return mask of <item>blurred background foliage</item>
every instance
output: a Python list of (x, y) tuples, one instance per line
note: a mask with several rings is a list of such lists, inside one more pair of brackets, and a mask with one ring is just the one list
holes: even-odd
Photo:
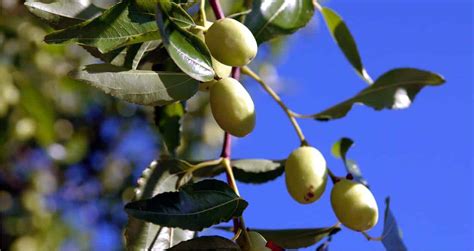
[[(153, 109), (133, 105), (119, 101), (68, 77), (68, 73), (83, 64), (99, 62), (83, 49), (75, 45), (64, 46), (48, 45), (43, 42), (43, 37), (52, 29), (30, 14), (20, 0), (0, 0), (0, 250), (122, 250), (122, 229), (127, 220), (123, 206), (133, 195), (133, 186), (143, 170), (154, 159), (158, 158), (161, 144), (157, 130), (153, 124)], [(200, 93), (186, 103), (186, 113), (182, 122), (182, 136), (179, 157), (187, 159), (199, 159), (214, 158), (219, 152), (223, 134), (211, 116), (206, 93)], [(281, 89), (275, 69), (272, 65), (263, 63), (282, 52), (284, 38), (273, 41), (260, 51), (257, 61), (261, 73), (276, 90)], [(108, 7), (115, 1), (96, 1), (97, 6)], [(233, 5), (227, 2), (223, 5), (229, 12)], [(239, 1), (233, 1), (235, 6), (240, 6)]]

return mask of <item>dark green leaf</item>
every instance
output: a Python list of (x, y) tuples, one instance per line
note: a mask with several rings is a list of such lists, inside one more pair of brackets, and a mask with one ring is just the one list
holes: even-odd
[(306, 25), (312, 18), (314, 11), (314, 7), (311, 0), (254, 0), (252, 10), (246, 18), (245, 25), (251, 30), (259, 44), (281, 35), (287, 35), (295, 32)]
[(339, 15), (333, 10), (323, 6), (322, 13), (328, 28), (333, 38), (348, 60), (362, 78), (368, 82), (372, 84), (372, 79), (368, 74), (362, 63), (362, 61), (358, 51), (357, 45), (350, 31), (345, 23)]
[(158, 28), (155, 22), (154, 15), (140, 11), (134, 4), (125, 1), (117, 4), (107, 10), (101, 15), (95, 18), (70, 27), (66, 29), (54, 32), (45, 37), (46, 43), (55, 43), (76, 42), (82, 45), (97, 47), (101, 53), (105, 53), (120, 47), (137, 43), (160, 39)]
[[(249, 231), (255, 231), (261, 234), (267, 241), (271, 241), (275, 243), (279, 246), (283, 248), (289, 249), (302, 248), (311, 246), (315, 244), (321, 240), (326, 237), (334, 234), (338, 232), (340, 228), (336, 226), (331, 227), (321, 228), (294, 229), (280, 229), (276, 230), (264, 229), (249, 229)], [(228, 227), (217, 227), (215, 228), (227, 231), (232, 231), (232, 228)]]
[(170, 153), (174, 156), (176, 152), (177, 147), (180, 145), (181, 119), (184, 114), (185, 110), (183, 104), (179, 102), (176, 102), (171, 104), (164, 106), (155, 107), (154, 113), (155, 117), (155, 123), (157, 126), (160, 133), (161, 137), (165, 143), (169, 153)]
[(111, 95), (129, 102), (144, 105), (152, 105), (152, 106), (169, 104), (174, 102), (188, 99), (196, 93), (198, 88), (198, 83), (183, 73), (159, 72), (139, 70), (130, 70), (108, 64), (97, 64), (83, 67), (80, 71), (72, 73), (72, 77), (86, 82), (93, 86), (98, 88)]
[(163, 43), (170, 56), (179, 68), (184, 72), (193, 78), (203, 82), (209, 81), (213, 79), (215, 74), (212, 65), (211, 56), (207, 47), (201, 39), (179, 26), (185, 26), (188, 22), (193, 21), (187, 18), (184, 10), (179, 5), (165, 1), (160, 1), (158, 14), (157, 15), (157, 22), (161, 35), (163, 39)]
[(226, 183), (216, 180), (203, 180), (203, 181), (185, 186), (178, 192), (171, 192), (159, 194), (152, 198), (128, 203), (125, 207), (126, 212), (132, 217), (164, 226), (171, 227), (177, 227), (185, 229), (200, 231), (204, 228), (209, 227), (215, 224), (228, 221), (234, 217), (241, 216), (248, 203), (237, 195)]
[(386, 199), (386, 208), (384, 216), (384, 227), (382, 236), (383, 236), (382, 242), (384, 246), (387, 251), (406, 251), (407, 249), (405, 245), (402, 240), (402, 234), (400, 228), (399, 228), (394, 216), (390, 209), (390, 199), (388, 196)]
[(156, 49), (160, 45), (160, 41), (159, 41), (153, 40), (155, 41), (150, 41), (138, 44), (129, 45), (126, 52), (125, 61), (123, 65), (124, 67), (136, 70), (145, 54)]
[(171, 248), (169, 251), (190, 250), (233, 250), (237, 251), (241, 249), (237, 244), (232, 241), (222, 237), (218, 236), (203, 236), (183, 242)]
[(47, 23), (52, 27), (56, 29), (62, 29), (82, 22), (88, 19), (95, 17), (101, 13), (103, 9), (96, 6), (88, 0), (75, 1), (69, 0), (60, 0), (50, 3), (46, 3), (34, 1), (24, 2), (25, 5), (31, 13), (37, 16), (43, 20)]
[[(258, 184), (267, 182), (273, 180), (283, 174), (284, 170), (284, 166), (285, 160), (277, 160), (255, 159), (239, 159), (233, 160), (231, 162), (235, 176), (237, 180), (245, 183), (249, 183)], [(193, 174), (198, 177), (213, 177), (225, 171), (224, 167), (220, 165), (210, 167), (201, 169), (197, 171)]]
[[(163, 250), (170, 247), (170, 231), (173, 231), (173, 244), (190, 239), (194, 236), (194, 232), (192, 231), (175, 228), (172, 229), (149, 223), (130, 217), (129, 218), (125, 231), (126, 248), (133, 251), (146, 250)], [(157, 194), (166, 192), (175, 191), (181, 173), (188, 168), (187, 164), (178, 160), (171, 161), (163, 160), (152, 162), (150, 166), (144, 170), (141, 177), (138, 182), (138, 185), (135, 191), (135, 197), (132, 201), (147, 199)]]
[(364, 89), (353, 97), (313, 116), (317, 120), (325, 121), (344, 117), (351, 109), (354, 104), (359, 103), (372, 107), (376, 110), (389, 109), (401, 109), (408, 108), (411, 104), (420, 90), (426, 86), (437, 86), (443, 84), (445, 81), (443, 77), (435, 73), (411, 68), (399, 68), (390, 71), (384, 74), (376, 80), (374, 84)]

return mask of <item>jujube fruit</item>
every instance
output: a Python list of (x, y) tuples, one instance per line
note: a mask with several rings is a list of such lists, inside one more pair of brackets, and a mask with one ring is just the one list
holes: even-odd
[(331, 204), (334, 212), (339, 221), (344, 225), (349, 228), (356, 231), (365, 231), (375, 226), (378, 220), (378, 207), (375, 199), (371, 191), (367, 187), (360, 183), (345, 179), (339, 180), (341, 181), (336, 182), (331, 192)]
[(289, 156), (285, 164), (285, 176), (286, 186), (289, 193), (297, 202), (304, 204), (311, 203), (319, 199), (325, 190), (327, 179), (327, 173), (326, 162), (322, 154), (316, 148), (309, 146), (302, 146), (293, 151)]
[(213, 57), (214, 57), (219, 61), (224, 64), (232, 66), (244, 66), (251, 62), (255, 57), (257, 53), (258, 47), (256, 40), (250, 30), (243, 24), (231, 18), (224, 18), (214, 22), (205, 34), (205, 41)]
[(218, 125), (225, 131), (235, 136), (240, 137), (246, 136), (248, 134), (254, 129), (256, 117), (254, 104), (251, 97), (244, 87), (242, 86), (240, 82), (232, 78), (224, 78), (215, 82), (210, 89), (210, 104), (212, 113)]

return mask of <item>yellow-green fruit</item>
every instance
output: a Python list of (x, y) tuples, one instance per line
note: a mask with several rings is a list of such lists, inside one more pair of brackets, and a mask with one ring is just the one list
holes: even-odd
[(308, 146), (302, 146), (293, 151), (289, 156), (285, 164), (285, 177), (287, 189), (289, 193), (294, 199), (300, 203), (305, 204), (311, 203), (319, 199), (325, 190), (327, 179), (327, 173), (326, 162), (322, 154), (316, 148)]
[(244, 66), (251, 62), (256, 55), (258, 47), (255, 38), (249, 29), (241, 23), (231, 18), (226, 18), (215, 21), (205, 34), (205, 41), (213, 57), (214, 57), (219, 61), (224, 64), (232, 66)]
[(376, 201), (370, 190), (365, 185), (345, 179), (343, 179), (335, 183), (331, 193), (331, 201), (332, 207), (338, 219), (342, 224), (351, 229), (357, 231), (365, 231), (375, 226), (378, 220), (378, 209)]
[(210, 89), (210, 104), (212, 113), (218, 125), (225, 131), (237, 137), (243, 137), (250, 133), (254, 129), (256, 117), (254, 104), (251, 97), (244, 87), (242, 86), (240, 82), (232, 78), (224, 78), (215, 82)]
[(271, 249), (267, 247), (266, 246), (267, 242), (263, 236), (257, 232), (251, 231), (249, 231), (248, 234), (250, 240), (247, 247), (244, 248), (244, 250), (249, 251), (267, 251), (265, 250), (271, 251)]
[[(211, 57), (214, 71), (215, 71), (216, 75), (220, 77), (220, 78), (224, 78), (229, 77), (230, 73), (231, 75), (232, 67), (223, 64), (218, 61), (213, 57)], [(199, 90), (202, 91), (208, 91), (213, 84), (217, 82), (216, 80), (212, 80), (210, 81), (204, 82), (199, 85)]]

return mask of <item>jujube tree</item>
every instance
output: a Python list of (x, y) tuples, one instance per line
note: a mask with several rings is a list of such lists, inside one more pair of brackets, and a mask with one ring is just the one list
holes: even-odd
[[(313, 0), (268, 0), (234, 1), (235, 13), (229, 13), (225, 16), (218, 0), (198, 1), (165, 0), (155, 1), (124, 0), (105, 10), (88, 5), (74, 5), (74, 11), (68, 10), (68, 1), (61, 0), (48, 4), (33, 2), (26, 3), (31, 12), (58, 29), (44, 37), (47, 43), (57, 44), (73, 42), (85, 48), (103, 63), (85, 66), (71, 73), (72, 77), (85, 82), (117, 98), (136, 104), (154, 107), (155, 120), (163, 141), (160, 158), (145, 169), (138, 183), (133, 200), (124, 207), (130, 218), (125, 230), (126, 247), (132, 250), (169, 248), (175, 250), (195, 248), (242, 250), (280, 250), (286, 248), (300, 248), (313, 245), (327, 237), (317, 250), (326, 250), (333, 236), (344, 226), (351, 230), (361, 233), (370, 240), (381, 240), (388, 250), (406, 250), (389, 207), (389, 198), (384, 215), (384, 231), (381, 237), (372, 237), (366, 232), (379, 222), (379, 209), (366, 180), (362, 178), (356, 164), (345, 157), (353, 142), (350, 138), (343, 138), (332, 146), (333, 154), (342, 159), (348, 175), (337, 176), (327, 167), (325, 158), (318, 149), (307, 141), (296, 119), (313, 119), (319, 121), (329, 121), (342, 118), (348, 114), (354, 104), (362, 104), (376, 110), (408, 108), (421, 88), (444, 84), (444, 79), (436, 73), (412, 68), (399, 68), (388, 71), (374, 81), (364, 67), (355, 42), (346, 24), (335, 11)], [(317, 113), (306, 115), (291, 110), (262, 78), (247, 65), (258, 55), (258, 46), (280, 36), (290, 35), (306, 25), (316, 13), (322, 15), (330, 34), (356, 72), (369, 85), (352, 97)], [(250, 222), (244, 222), (243, 212), (249, 204), (239, 192), (236, 181), (260, 184), (270, 181), (284, 174), (288, 193), (300, 204), (316, 203), (327, 190), (328, 179), (334, 184), (331, 190), (331, 204), (338, 221), (333, 226), (308, 229), (253, 229)], [(244, 159), (232, 159), (230, 155), (231, 136), (244, 137), (254, 129), (258, 114), (252, 98), (240, 81), (240, 74), (245, 74), (259, 83), (284, 111), (301, 142), (286, 160)], [(186, 101), (199, 91), (207, 92), (213, 117), (224, 132), (222, 155), (212, 160), (200, 161), (180, 158), (179, 152), (181, 119), (185, 114)], [(232, 239), (215, 236), (197, 237), (200, 230), (232, 220), (233, 227), (223, 229), (235, 232)], [(227, 175), (227, 182), (211, 178), (223, 172)], [(215, 17), (209, 17), (207, 10), (212, 11)]]

